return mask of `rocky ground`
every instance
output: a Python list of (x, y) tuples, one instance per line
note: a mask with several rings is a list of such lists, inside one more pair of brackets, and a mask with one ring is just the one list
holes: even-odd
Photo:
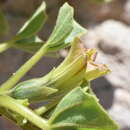
[[(88, 28), (88, 33), (83, 37), (83, 41), (86, 47), (91, 48), (97, 48), (98, 52), (97, 62), (106, 64), (112, 69), (112, 73), (104, 77), (98, 79), (92, 82), (92, 86), (97, 95), (100, 99), (100, 101), (110, 114), (117, 122), (120, 126), (120, 130), (130, 130), (130, 122), (129, 124), (130, 116), (130, 82), (129, 78), (130, 74), (130, 25), (129, 27), (130, 21), (130, 0), (113, 0), (113, 2), (108, 4), (96, 4), (88, 0), (80, 2), (82, 0), (77, 0), (69, 3), (76, 8), (76, 18), (83, 25)], [(0, 3), (2, 4), (1, 7), (4, 11), (8, 19), (11, 26), (10, 31), (7, 38), (3, 37), (1, 39), (1, 41), (8, 39), (14, 34), (15, 34), (25, 20), (34, 10), (39, 4), (43, 0), (2, 0)], [(32, 55), (12, 49), (0, 55), (0, 84), (4, 81)], [(29, 72), (25, 78), (28, 79), (34, 77), (43, 75), (49, 71), (54, 65), (58, 65), (62, 59), (44, 58)], [(48, 12), (52, 19), (48, 22), (50, 23), (44, 29), (44, 34), (43, 31), (40, 35), (45, 38), (47, 37), (54, 23), (55, 19), (55, 12), (57, 12), (57, 8), (62, 4), (56, 0), (52, 1), (53, 0), (46, 0), (49, 5)], [(2, 130), (7, 130), (7, 123), (3, 119), (0, 124)], [(16, 130), (19, 128), (14, 128), (14, 126), (8, 123), (10, 130)], [(25, 8), (26, 4), (29, 7)]]
[(111, 69), (112, 73), (108, 75), (103, 78), (98, 79), (92, 83), (95, 91), (99, 97), (101, 101), (102, 104), (107, 108), (109, 112), (116, 121), (120, 124), (121, 130), (129, 130), (130, 128), (130, 122), (129, 124), (130, 116), (130, 82), (129, 78), (130, 74), (130, 67), (129, 69), (130, 63), (130, 36), (129, 38), (130, 32), (130, 27), (118, 21), (112, 20), (106, 20), (106, 21), (89, 30), (87, 35), (84, 37), (83, 42), (85, 43), (86, 47), (92, 48), (96, 48), (98, 50), (98, 54), (97, 61), (100, 63), (104, 63), (108, 65)]

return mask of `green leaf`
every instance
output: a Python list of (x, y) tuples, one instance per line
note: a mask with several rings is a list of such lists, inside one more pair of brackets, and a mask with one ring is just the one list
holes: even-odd
[(4, 35), (8, 33), (7, 32), (9, 31), (9, 26), (7, 21), (5, 17), (1, 11), (0, 12), (0, 35)]
[[(86, 29), (84, 28), (76, 22), (73, 18), (73, 8), (66, 3), (60, 10), (56, 24), (56, 25), (50, 37), (47, 42), (48, 46), (49, 44), (50, 50), (49, 48), (50, 52), (48, 53), (56, 51), (62, 48), (64, 48), (70, 45), (71, 43), (75, 38), (75, 37), (79, 37), (86, 33)], [(36, 40), (38, 38), (34, 36), (30, 37), (32, 38), (28, 38), (17, 41), (16, 42), (13, 46), (22, 50), (33, 53), (37, 51), (43, 44), (44, 43), (40, 41), (40, 42)], [(66, 15), (67, 14), (69, 15)]]
[(65, 43), (67, 44), (71, 42), (76, 38), (74, 37), (79, 37), (86, 33), (87, 31), (87, 30), (74, 20), (73, 23), (73, 29), (70, 35), (65, 39)]
[(66, 38), (71, 32), (73, 28), (73, 9), (69, 4), (65, 3), (61, 8), (59, 12), (57, 20), (56, 25), (54, 28), (54, 29), (47, 42), (47, 44), (49, 48), (53, 48), (54, 50), (54, 47), (61, 46), (64, 41)]
[(14, 39), (16, 40), (14, 41), (24, 39), (32, 36), (36, 34), (42, 27), (46, 21), (47, 17), (45, 10), (46, 8), (45, 2), (44, 1), (41, 5), (32, 16), (23, 26), (15, 37)]
[[(62, 46), (58, 46), (58, 45), (56, 46), (58, 47), (54, 48), (54, 51), (58, 50), (62, 48), (64, 48), (70, 46), (72, 42), (73, 42), (76, 37), (80, 37), (88, 31), (74, 20), (73, 23), (73, 29), (71, 33), (70, 32), (70, 36), (69, 34), (67, 38), (66, 36), (66, 38), (61, 45)], [(53, 49), (52, 47), (51, 52)]]
[[(25, 39), (20, 40), (15, 42), (13, 45), (14, 47), (30, 53), (34, 53), (40, 49), (40, 48), (45, 42), (41, 40), (38, 36), (32, 36), (31, 38)], [(69, 46), (71, 42), (76, 38), (74, 37), (79, 37), (86, 33), (86, 29), (84, 28), (75, 21), (73, 23), (73, 29), (69, 36), (64, 40), (64, 44), (63, 42), (62, 45), (57, 47), (57, 48), (51, 48), (50, 55), (48, 56), (53, 56), (56, 55), (55, 52), (56, 51), (62, 48), (67, 47)], [(54, 51), (52, 50), (54, 49)], [(52, 53), (52, 55), (51, 54)]]
[(108, 115), (105, 111), (100, 105), (97, 101), (97, 99), (92, 95), (87, 93), (86, 94), (84, 90), (79, 87), (72, 90), (72, 91), (63, 98), (56, 108), (49, 121), (50, 124), (52, 128), (52, 130), (61, 130), (59, 129), (66, 130), (118, 130), (118, 126), (115, 123)]
[(30, 53), (34, 53), (40, 49), (40, 47), (44, 44), (44, 40), (43, 42), (38, 36), (32, 36), (31, 38), (25, 39), (20, 40), (15, 42), (13, 45), (14, 48), (18, 48), (19, 49)]

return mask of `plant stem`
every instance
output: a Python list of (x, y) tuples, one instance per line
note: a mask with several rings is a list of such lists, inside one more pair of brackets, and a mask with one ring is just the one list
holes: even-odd
[(40, 107), (36, 109), (35, 110), (34, 112), (38, 115), (42, 115), (52, 108), (57, 104), (58, 104), (59, 100), (60, 99), (57, 100), (52, 102), (46, 105)]
[[(71, 78), (70, 78), (69, 82), (64, 81), (64, 83), (63, 83), (61, 91), (57, 92), (57, 95), (61, 95), (59, 97), (54, 100), (52, 100), (54, 101), (48, 104), (43, 106), (36, 109), (35, 108), (35, 113), (39, 114), (37, 115), (42, 115), (53, 107), (57, 104), (58, 104), (58, 103), (64, 95), (66, 93), (72, 89), (76, 86), (82, 81), (85, 74), (85, 68), (83, 68), (83, 70), (75, 75)], [(61, 87), (60, 85), (59, 87)]]
[(26, 73), (37, 63), (48, 50), (48, 49), (45, 44), (44, 46), (40, 48), (38, 52), (27, 61), (21, 68), (12, 75), (10, 79), (9, 79), (4, 83), (1, 85), (0, 91), (8, 90), (9, 89), (13, 87)]
[(20, 104), (14, 99), (8, 96), (0, 96), (0, 106), (4, 107), (10, 110), (19, 114), (24, 117), (38, 127), (44, 130), (49, 130), (49, 126), (47, 121), (44, 119), (35, 114), (35, 113), (26, 107)]
[(15, 121), (12, 117), (4, 108), (0, 108), (0, 114), (10, 120), (15, 122)]
[[(14, 117), (11, 116), (11, 113), (8, 113), (4, 108), (0, 108), (0, 114), (6, 118), (6, 119), (10, 120), (14, 123), (15, 123), (16, 126), (16, 121), (15, 121)], [(39, 130), (39, 128), (37, 128), (29, 122), (28, 121), (25, 125), (19, 126), (21, 127), (25, 130)]]
[(25, 130), (40, 130), (40, 129), (36, 127), (29, 122), (29, 123), (26, 124), (20, 127), (24, 128), (22, 129)]
[(0, 53), (1, 53), (5, 51), (11, 47), (10, 43), (6, 42), (4, 43), (0, 43)]

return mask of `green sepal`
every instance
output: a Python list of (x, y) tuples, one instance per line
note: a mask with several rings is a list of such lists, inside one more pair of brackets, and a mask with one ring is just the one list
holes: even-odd
[(37, 102), (42, 101), (46, 99), (50, 96), (58, 91), (57, 89), (51, 88), (46, 86), (47, 84), (46, 80), (45, 82), (39, 78), (40, 79), (34, 79), (22, 82), (15, 86), (11, 91), (10, 96), (16, 99), (27, 99), (31, 102)]

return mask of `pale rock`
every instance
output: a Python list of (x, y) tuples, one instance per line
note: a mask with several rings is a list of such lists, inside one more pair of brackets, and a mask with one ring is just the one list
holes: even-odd
[[(111, 104), (111, 108), (110, 105), (109, 106), (109, 112), (115, 121), (116, 120), (120, 127), (120, 130), (130, 130), (130, 81), (129, 76), (130, 78), (130, 27), (120, 22), (112, 20), (107, 20), (109, 21), (106, 21), (94, 28), (89, 30), (87, 35), (83, 38), (83, 41), (86, 47), (91, 48), (96, 48), (98, 52), (99, 56), (98, 54), (97, 60), (98, 62), (107, 64), (111, 69), (112, 70), (111, 74), (108, 74), (104, 79), (106, 80), (101, 80), (97, 79), (97, 81), (95, 81), (95, 86), (97, 86), (95, 91), (104, 107), (108, 105), (109, 104)], [(96, 82), (99, 83), (97, 85)], [(111, 89), (111, 91), (107, 91), (110, 90)]]
[(130, 130), (130, 122), (129, 124), (130, 118), (130, 91), (127, 91), (122, 89), (118, 89), (115, 91), (114, 98), (114, 104), (109, 111), (109, 113), (112, 117), (113, 119), (117, 121), (117, 122), (120, 126), (121, 130)]
[(130, 82), (129, 78), (130, 72), (130, 33), (130, 27), (123, 24), (119, 22), (111, 20), (109, 20), (96, 27), (94, 29), (90, 29), (85, 37), (83, 41), (88, 48), (95, 48), (98, 50), (98, 54), (97, 61), (101, 62), (99, 63), (104, 63), (108, 65), (111, 68), (112, 72), (112, 73), (106, 76), (107, 80), (115, 86), (118, 87), (124, 88), (130, 90)]

